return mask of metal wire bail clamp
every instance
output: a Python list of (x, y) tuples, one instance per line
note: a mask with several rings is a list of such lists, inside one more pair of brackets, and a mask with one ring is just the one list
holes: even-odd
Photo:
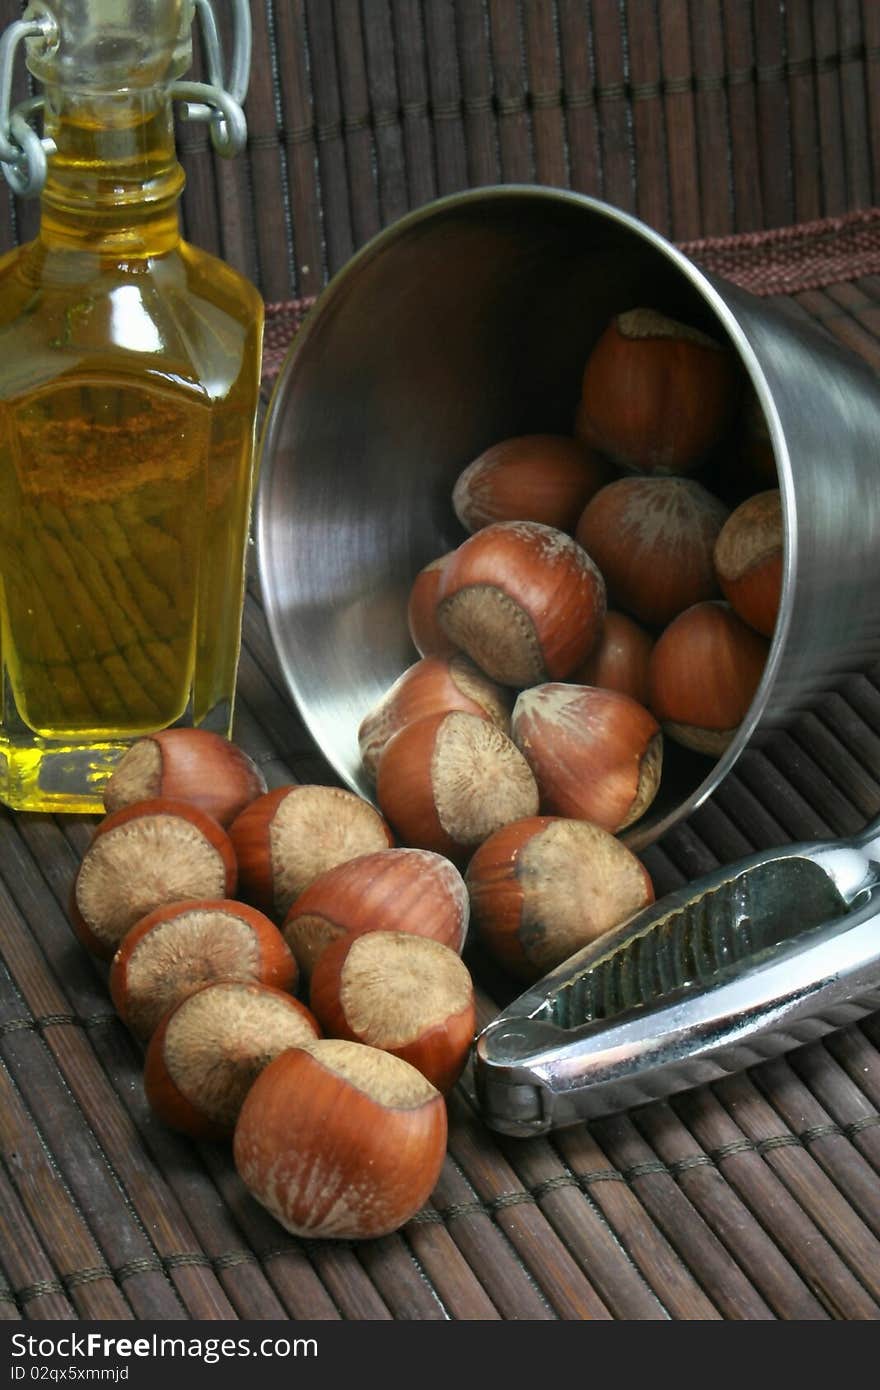
[(55, 151), (54, 141), (39, 136), (30, 123), (31, 119), (42, 106), (42, 98), (32, 98), (11, 107), (14, 61), (19, 44), (27, 39), (38, 40), (47, 50), (58, 45), (58, 28), (53, 16), (46, 10), (32, 5), (24, 18), (9, 25), (0, 38), (0, 166), (7, 181), (18, 195), (28, 197), (39, 193), (44, 185), (47, 171), (47, 156)]
[[(217, 153), (230, 158), (242, 151), (247, 139), (247, 125), (242, 106), (248, 86), (252, 46), (252, 27), (249, 0), (231, 0), (234, 33), (233, 50), (228, 81), (224, 78), (222, 50), (211, 0), (192, 0), (201, 30), (209, 78), (209, 82), (175, 81), (169, 87), (172, 97), (183, 99), (182, 119), (209, 123), (212, 143)], [(31, 123), (43, 106), (43, 97), (36, 96), (11, 106), (14, 64), (19, 45), (25, 40), (35, 40), (48, 50), (59, 44), (58, 24), (49, 9), (36, 0), (27, 10), (24, 17), (8, 26), (0, 38), (0, 166), (8, 183), (19, 197), (33, 197), (41, 192), (47, 176), (47, 157), (56, 151), (53, 140), (39, 135)]]

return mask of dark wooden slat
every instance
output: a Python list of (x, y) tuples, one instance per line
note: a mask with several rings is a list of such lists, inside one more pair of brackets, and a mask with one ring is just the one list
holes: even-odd
[(829, 821), (820, 814), (816, 807), (796, 791), (762, 751), (747, 749), (739, 763), (739, 777), (751, 790), (756, 800), (765, 806), (784, 828), (783, 838), (779, 843), (792, 840), (807, 840), (833, 837), (834, 831)]
[[(42, 1141), (33, 1118), (26, 1109), (5, 1066), (0, 1061), (0, 1156), (23, 1209), (42, 1243), (50, 1252), (61, 1281), (69, 1288), (69, 1296), (81, 1317), (130, 1319), (138, 1315), (114, 1280), (112, 1273)], [(86, 1280), (75, 1278), (88, 1270), (95, 1276)]]
[(290, 193), (295, 276), (294, 291), (302, 295), (315, 294), (325, 279), (325, 259), (322, 238), (322, 207), (317, 170), (318, 159), (315, 120), (308, 65), (308, 40), (306, 18), (306, 0), (287, 0), (286, 4), (274, 7), (275, 35), (282, 116)]
[(526, 106), (526, 77), (523, 65), (523, 39), (520, 7), (515, 0), (488, 0), (491, 51), (494, 74), (494, 87), (497, 104), (502, 182), (531, 182), (535, 176)]
[(289, 246), (289, 231), (286, 204), (287, 199), (276, 100), (274, 64), (267, 8), (263, 5), (252, 6), (253, 36), (252, 74), (245, 107), (248, 126), (248, 149), (251, 183), (249, 194), (256, 215), (253, 219), (257, 258), (257, 276), (263, 295), (271, 301), (287, 298), (295, 292), (290, 276), (288, 256), (280, 253)]
[(0, 1165), (0, 1258), (6, 1277), (0, 1286), (4, 1293), (15, 1289), (18, 1305), (29, 1319), (74, 1319), (79, 1315), (60, 1282), (55, 1268), (48, 1256), (4, 1170)]
[(872, 205), (880, 196), (880, 8), (870, 4), (862, 7), (862, 17), (865, 51), (864, 79), (866, 91), (867, 108), (866, 127), (863, 136), (869, 160), (870, 190), (869, 201)]
[(526, 57), (531, 104), (536, 179), (541, 185), (566, 186), (568, 181), (564, 144), (560, 58), (557, 42), (554, 0), (536, 0), (525, 7)]
[(323, 0), (308, 0), (306, 7), (312, 96), (323, 215), (323, 230), (326, 246), (327, 272), (331, 275), (343, 265), (355, 248), (349, 190), (349, 173), (346, 160), (332, 7)]
[(504, 1232), (493, 1220), (489, 1210), (480, 1200), (452, 1155), (448, 1153), (432, 1198), (432, 1204), (445, 1221), (451, 1236), (504, 1319), (554, 1320), (555, 1313), (538, 1290), (529, 1272)]
[[(875, 1238), (880, 1234), (880, 1178), (845, 1135), (837, 1132), (830, 1115), (799, 1077), (785, 1058), (755, 1069), (751, 1075), (769, 1105), (782, 1119), (792, 1132), (798, 1135), (813, 1160), (820, 1166), (842, 1196)], [(877, 1297), (877, 1287), (875, 1282), (872, 1290)], [(833, 1192), (830, 1199), (837, 1202)]]
[(797, 221), (810, 221), (822, 215), (825, 210), (820, 172), (818, 115), (812, 65), (814, 56), (810, 0), (788, 0), (785, 11), (789, 80), (789, 104), (792, 140), (792, 165), (795, 217)]
[[(864, 758), (851, 753), (838, 736), (836, 730), (827, 726), (815, 715), (806, 715), (791, 731), (793, 739), (809, 752), (815, 763), (846, 798), (849, 806), (854, 807), (857, 815), (853, 820), (866, 820), (876, 815), (880, 804), (880, 781), (867, 770)], [(850, 824), (849, 814), (845, 822), (838, 817), (835, 824), (842, 826)]]
[(816, 65), (816, 91), (819, 145), (823, 191), (823, 215), (837, 215), (846, 210), (846, 156), (844, 143), (840, 69), (834, 58), (839, 52), (837, 5), (822, 4), (822, 0), (813, 0), (812, 10), (813, 30), (813, 58)]
[(721, 864), (731, 863), (754, 852), (756, 847), (753, 842), (727, 814), (716, 801), (710, 800), (689, 817), (688, 823)]
[(405, 1234), (415, 1256), (436, 1289), (451, 1318), (458, 1320), (499, 1320), (500, 1313), (459, 1248), (454, 1243), (449, 1231), (433, 1209), (421, 1218), (410, 1220), (405, 1229)]
[(665, 85), (665, 105), (671, 217), (669, 235), (678, 240), (699, 236), (703, 230), (699, 196), (699, 174), (694, 100), (691, 85), (693, 70), (690, 44), (687, 0), (667, 0), (659, 8), (662, 66)]
[(615, 1181), (616, 1171), (587, 1128), (580, 1127), (561, 1131), (553, 1143), (574, 1173), (589, 1186), (591, 1195), (634, 1262), (670, 1314), (678, 1318), (693, 1319), (715, 1319), (720, 1315), (696, 1281), (691, 1270), (680, 1261), (665, 1237), (648, 1216), (635, 1193), (626, 1183)]
[[(632, 103), (632, 131), (636, 213), (650, 226), (664, 232), (670, 225), (663, 102), (661, 92), (660, 46), (655, 0), (627, 0), (622, 12), (626, 21)], [(710, 128), (701, 124), (701, 149), (704, 140), (712, 144)]]
[(837, 1033), (820, 1043), (795, 1050), (788, 1058), (792, 1069), (847, 1137), (855, 1149), (869, 1162), (876, 1173), (880, 1172), (880, 1114), (866, 1093), (871, 1081), (863, 1088), (864, 1079), (873, 1071), (880, 1073), (880, 1060), (875, 1049), (857, 1029), (851, 1028)]
[(573, 189), (596, 196), (602, 191), (599, 167), (599, 134), (590, 48), (590, 29), (585, 21), (583, 7), (578, 0), (558, 0), (558, 8), (562, 73), (565, 95), (565, 114), (570, 182)]
[[(125, 1271), (126, 1294), (140, 1318), (229, 1317), (234, 1311), (226, 1298), (207, 1286), (216, 1283), (212, 1274), (189, 1260), (175, 1261), (174, 1256), (189, 1256), (197, 1249), (194, 1240), (184, 1249), (164, 1249), (161, 1230), (151, 1244), (122, 1192), (137, 1201), (141, 1196), (131, 1175), (137, 1159), (125, 1166), (108, 1167), (95, 1133), (96, 1114), (81, 1114), (61, 1084), (58, 1050), (47, 1048), (33, 1030), (22, 1028), (7, 1035), (2, 1044), (2, 1056), (43, 1132), (52, 1134), (52, 1149), (63, 1175), (103, 1249), (107, 1264), (115, 1271)], [(75, 1028), (65, 1029), (66, 1037), (60, 1038), (61, 1024), (52, 1028), (46, 1042), (59, 1044), (66, 1054), (75, 1054), (82, 1042)], [(8, 1022), (14, 1007), (6, 990), (2, 1008)], [(68, 1060), (64, 1071), (70, 1076), (76, 1065)]]
[(602, 1305), (591, 1285), (511, 1167), (500, 1155), (485, 1130), (456, 1095), (450, 1098), (450, 1151), (481, 1200), (491, 1205), (496, 1223), (504, 1231), (520, 1259), (558, 1317), (587, 1319), (602, 1315)]
[(470, 186), (490, 185), (500, 181), (496, 143), (497, 135), (492, 103), (493, 93), (488, 31), (483, 0), (459, 0), (455, 7), (460, 77), (464, 107), (464, 121), (468, 182)]
[(756, 135), (765, 226), (778, 227), (790, 224), (794, 219), (791, 165), (792, 155), (785, 67), (786, 52), (783, 8), (758, 4), (753, 6), (754, 37), (756, 72)]
[(423, 1278), (415, 1262), (411, 1251), (399, 1233), (376, 1240), (363, 1242), (358, 1246), (358, 1254), (365, 1271), (384, 1298), (395, 1320), (439, 1321), (445, 1319), (446, 1313), (441, 1301)]
[(703, 1091), (681, 1095), (674, 1103), (674, 1109), (702, 1146), (714, 1159), (723, 1177), (744, 1201), (834, 1317), (875, 1319), (878, 1306), (816, 1225), (813, 1211), (802, 1207), (730, 1115), (715, 1098)]
[(728, 88), (730, 147), (734, 200), (734, 225), (738, 231), (748, 231), (765, 226), (761, 181), (756, 172), (760, 168), (758, 148), (754, 43), (752, 29), (750, 0), (724, 0), (723, 11)]
[(403, 131), (410, 207), (419, 207), (437, 195), (437, 187), (432, 134), (428, 105), (427, 55), (419, 0), (392, 0), (397, 75), (403, 119)]
[(838, 0), (838, 32), (842, 120), (846, 175), (846, 204), (848, 209), (869, 207), (871, 203), (871, 182), (870, 151), (865, 136), (868, 120), (866, 82), (865, 43), (863, 11), (872, 7), (862, 7), (858, 0)]
[(666, 1312), (663, 1297), (653, 1290), (642, 1272), (631, 1259), (599, 1208), (590, 1200), (589, 1191), (548, 1141), (535, 1139), (527, 1142), (499, 1139), (501, 1151), (524, 1186), (534, 1197), (543, 1213), (589, 1279), (607, 1309), (600, 1315), (655, 1320), (664, 1319)]
[(333, 11), (340, 96), (344, 125), (346, 163), (354, 245), (360, 246), (380, 229), (378, 193), (374, 176), (374, 154), (369, 93), (361, 18), (361, 7), (357, 0), (334, 0)]
[[(828, 1179), (810, 1153), (798, 1142), (788, 1142), (793, 1136), (774, 1109), (760, 1094), (750, 1076), (740, 1074), (717, 1084), (716, 1093), (751, 1143), (762, 1146), (763, 1160), (778, 1176), (801, 1209), (809, 1211), (817, 1227), (870, 1296), (874, 1306), (869, 1316), (880, 1317), (880, 1242), (869, 1230), (855, 1209)], [(785, 1061), (770, 1069), (777, 1085), (776, 1110), (782, 1104), (796, 1110), (796, 1100), (783, 1103), (782, 1098), (789, 1074)], [(850, 1316), (859, 1307), (868, 1305), (861, 1299), (852, 1305)], [(844, 1170), (838, 1168), (838, 1176), (845, 1181)], [(849, 1184), (854, 1186), (858, 1178), (852, 1175)], [(875, 1186), (873, 1201), (880, 1194)]]
[(386, 2), (364, 6), (362, 19), (374, 137), (380, 215), (382, 224), (386, 225), (403, 215), (408, 208), (405, 162), (400, 114), (400, 104), (395, 63), (394, 42), (390, 5)]
[(467, 185), (467, 162), (461, 104), (462, 96), (454, 12), (452, 5), (428, 5), (425, 9), (425, 42), (431, 107), (434, 129), (434, 140), (438, 193), (442, 195), (457, 191)]
[(660, 1162), (627, 1116), (621, 1116), (592, 1124), (592, 1133), (615, 1167), (622, 1172), (632, 1189), (685, 1266), (694, 1273), (703, 1289), (724, 1317), (736, 1319), (771, 1319), (775, 1314), (708, 1224), (690, 1202), (665, 1165)]
[(635, 210), (636, 202), (633, 172), (630, 112), (627, 96), (621, 9), (616, 0), (594, 0), (592, 7), (592, 23), (598, 123), (601, 150), (602, 194), (607, 201), (625, 210)]
[(810, 755), (805, 739), (798, 743), (787, 732), (776, 736), (767, 751), (768, 758), (784, 776), (791, 787), (801, 792), (804, 797), (821, 805), (824, 820), (831, 828), (832, 834), (844, 835), (853, 834), (860, 830), (864, 821), (863, 815)]
[[(674, 1170), (679, 1185), (778, 1317), (790, 1320), (824, 1319), (829, 1315), (795, 1267), (795, 1261), (783, 1253), (774, 1237), (772, 1226), (766, 1231), (734, 1187), (722, 1175), (706, 1150), (681, 1122), (668, 1105), (660, 1104), (643, 1108), (633, 1114), (633, 1122), (661, 1160)], [(694, 1097), (695, 1106), (702, 1108), (703, 1097), (702, 1093)]]

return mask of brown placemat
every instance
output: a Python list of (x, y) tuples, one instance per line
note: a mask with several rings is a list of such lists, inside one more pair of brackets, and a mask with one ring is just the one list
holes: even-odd
[[(855, 1319), (880, 1317), (880, 1020), (876, 1017), (725, 1082), (626, 1115), (527, 1142), (501, 1139), (485, 1130), (461, 1085), (451, 1099), (449, 1153), (430, 1205), (395, 1235), (370, 1243), (302, 1241), (289, 1236), (242, 1190), (227, 1146), (189, 1143), (155, 1122), (142, 1095), (140, 1053), (111, 1011), (103, 971), (74, 940), (65, 914), (69, 887), (92, 830), (89, 818), (0, 813), (0, 1316), (5, 1318), (342, 1319)], [(790, 840), (852, 832), (880, 808), (880, 675), (858, 677), (762, 750), (748, 751), (711, 802), (645, 854), (659, 893), (752, 850)], [(246, 605), (235, 736), (263, 767), (269, 782), (334, 780), (289, 700), (278, 670), (258, 593), (253, 582)], [(789, 310), (818, 320), (840, 339), (876, 355), (880, 281), (873, 273), (786, 297)], [(471, 950), (484, 1021), (511, 987)]]

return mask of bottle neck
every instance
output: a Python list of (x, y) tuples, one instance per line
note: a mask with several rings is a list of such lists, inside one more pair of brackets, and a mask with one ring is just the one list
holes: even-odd
[(45, 91), (45, 133), (55, 141), (56, 153), (50, 158), (48, 176), (42, 196), (40, 239), (50, 249), (76, 249), (118, 259), (151, 257), (170, 251), (180, 240), (177, 203), (184, 184), (184, 174), (176, 158), (171, 102), (164, 87), (110, 93), (78, 92), (52, 86)]

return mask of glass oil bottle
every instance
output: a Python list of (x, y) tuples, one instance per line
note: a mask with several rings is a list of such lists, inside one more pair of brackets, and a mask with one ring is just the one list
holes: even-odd
[(177, 724), (230, 732), (239, 649), (260, 369), (262, 304), (256, 289), (232, 268), (181, 240), (177, 204), (185, 180), (175, 154), (171, 101), (176, 77), (189, 65), (193, 0), (40, 0), (26, 11), (28, 65), (44, 86), (43, 140), (14, 120), (8, 129), (49, 150), (38, 236), (0, 261), (0, 800), (17, 809), (100, 811), (102, 786), (125, 747), (142, 734)]

